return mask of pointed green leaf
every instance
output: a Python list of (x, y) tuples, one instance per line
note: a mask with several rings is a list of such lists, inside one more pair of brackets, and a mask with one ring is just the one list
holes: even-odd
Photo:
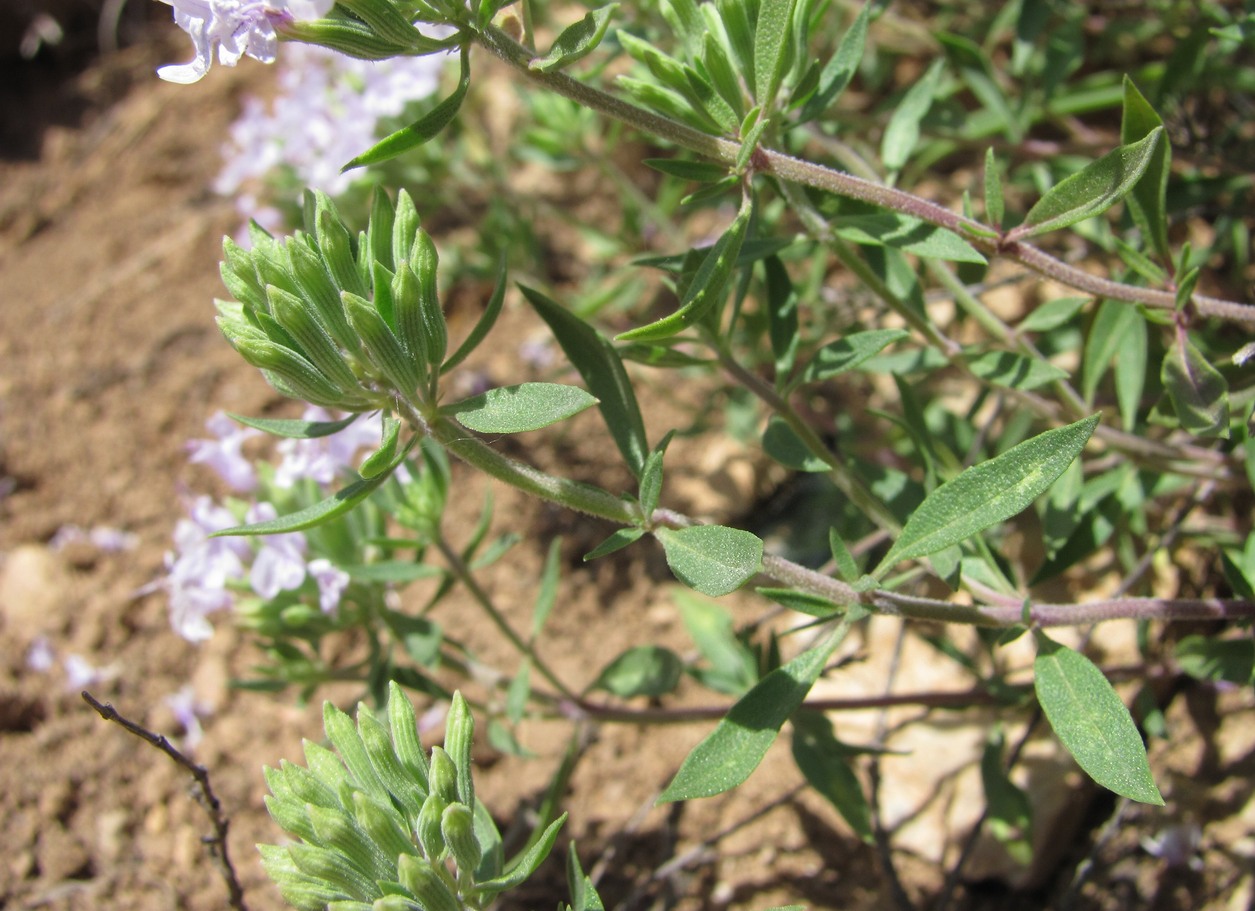
[(570, 911), (604, 911), (604, 905), (591, 879), (584, 873), (577, 855), (575, 842), (570, 842), (567, 860), (567, 874), (568, 888), (571, 899)]
[(905, 93), (886, 126), (881, 145), (881, 158), (885, 168), (891, 171), (901, 171), (920, 138), (920, 123), (932, 105), (944, 65), (944, 59), (938, 57), (930, 66), (923, 76)]
[(804, 105), (799, 117), (803, 123), (812, 120), (826, 112), (829, 107), (843, 92), (856, 72), (864, 52), (872, 3), (865, 2), (854, 21), (844, 35), (834, 55), (823, 68), (815, 94)]
[(229, 417), (239, 423), (265, 432), (275, 436), (296, 439), (313, 439), (332, 435), (346, 428), (361, 416), (354, 414), (340, 420), (327, 422), (310, 421), (295, 419), (272, 419), (248, 417), (228, 412)]
[(1017, 863), (1028, 865), (1032, 858), (1032, 809), (1027, 794), (1010, 779), (1004, 766), (1002, 733), (996, 730), (990, 734), (981, 758), (980, 769), (988, 810), (986, 824), (990, 831)]
[(443, 413), (454, 416), (459, 422), (470, 429), (484, 433), (514, 433), (539, 429), (570, 417), (597, 403), (596, 399), (580, 387), (550, 383), (524, 383), (513, 386), (496, 388), (442, 408)]
[(728, 174), (728, 167), (714, 163), (668, 158), (649, 158), (642, 160), (642, 163), (662, 173), (685, 180), (704, 183), (713, 183), (724, 179)]
[(1099, 784), (1117, 794), (1141, 802), (1163, 807), (1164, 801), (1153, 779), (1142, 739), (1125, 705), (1101, 671), (1084, 655), (1038, 634), (1039, 650), (1034, 665), (1035, 688), (1039, 703), (1056, 734), (1084, 771)]
[(1060, 182), (1043, 196), (1030, 210), (1022, 224), (1008, 232), (1007, 241), (1013, 241), (1048, 233), (1100, 214), (1124, 197), (1142, 177), (1153, 160), (1157, 146), (1162, 140), (1163, 128), (1156, 128), (1135, 143), (1121, 146)]
[(381, 472), (387, 470), (395, 456), (399, 440), (401, 421), (390, 415), (384, 415), (383, 422), (382, 440), (379, 448), (364, 460), (359, 468), (359, 474), (366, 479), (372, 478)]
[(1181, 671), (1197, 679), (1214, 682), (1223, 681), (1243, 686), (1255, 683), (1255, 641), (1248, 632), (1242, 639), (1219, 639), (1211, 636), (1193, 635), (1185, 637), (1176, 645), (1175, 656)]
[(307, 508), (268, 521), (235, 527), (216, 532), (211, 536), (251, 536), (275, 534), (309, 529), (326, 523), (347, 513), (365, 499), (389, 477), (393, 469), (403, 460), (417, 440), (414, 436), (397, 454), (389, 465), (372, 478), (358, 480), (327, 498)]
[(840, 606), (828, 599), (818, 595), (789, 588), (780, 588), (758, 587), (755, 591), (788, 609), (819, 618), (826, 618), (840, 612)]
[(731, 616), (723, 607), (683, 589), (675, 590), (674, 597), (685, 629), (711, 668), (693, 672), (703, 684), (719, 692), (738, 695), (747, 691), (758, 679), (757, 659), (745, 644), (737, 637)]
[(538, 867), (551, 851), (560, 829), (566, 820), (568, 814), (564, 813), (550, 824), (512, 868), (503, 875), (484, 881), (477, 881), (473, 887), (473, 892), (480, 898), (490, 897), (513, 888), (525, 881)]
[(786, 55), (796, 0), (761, 0), (755, 31), (754, 62), (755, 82), (755, 101), (764, 109), (765, 115), (770, 113), (782, 78), (786, 69)]
[(659, 803), (713, 796), (727, 791), (743, 783), (760, 763), (777, 736), (785, 720), (800, 706), (848, 628), (848, 622), (843, 622), (824, 641), (768, 674), (752, 688), (732, 707), (713, 732), (689, 753), (672, 781), (658, 799)]
[(1087, 297), (1064, 297), (1050, 300), (1036, 307), (1017, 327), (1020, 332), (1045, 332), (1056, 328), (1070, 321), (1075, 314), (1091, 299)]
[(803, 369), (798, 384), (820, 382), (856, 367), (877, 354), (889, 345), (910, 335), (905, 329), (866, 330), (846, 336), (838, 341), (830, 343), (817, 351)]
[(497, 282), (492, 295), (473, 329), (455, 352), (440, 367), (442, 375), (462, 362), (484, 339), (495, 323), (502, 309), (506, 287), (506, 263), (504, 253), (498, 268)]
[(1045, 491), (1083, 449), (1099, 420), (1096, 415), (1070, 425), (1045, 432), (1014, 447), (1001, 455), (967, 469), (957, 477), (934, 490), (910, 517), (898, 538), (872, 575), (879, 579), (899, 561), (936, 553), (1020, 512)]
[(984, 193), (986, 220), (995, 227), (1000, 227), (1005, 214), (1004, 201), (1000, 169), (992, 147), (987, 149), (984, 173)]
[(545, 56), (535, 58), (528, 63), (530, 69), (541, 72), (551, 72), (559, 70), (581, 59), (597, 47), (603, 39), (613, 13), (618, 7), (618, 3), (611, 3), (588, 13), (580, 20), (564, 29)]
[(820, 473), (831, 470), (831, 466), (823, 459), (812, 452), (792, 428), (781, 417), (772, 416), (763, 434), (762, 443), (764, 451), (772, 458), (786, 467), (796, 471)]
[(633, 527), (621, 529), (615, 532), (582, 558), (585, 562), (600, 558), (624, 548), (638, 540), (645, 534), (645, 529)]
[(830, 548), (839, 577), (847, 583), (853, 583), (859, 578), (860, 572), (852, 554), (835, 527), (829, 530), (829, 540)]
[(656, 341), (670, 337), (697, 322), (722, 301), (734, 269), (741, 246), (747, 233), (753, 206), (751, 197), (747, 195), (743, 200), (739, 213), (727, 230), (705, 255), (676, 312), (654, 323), (623, 333), (616, 338), (623, 341)]
[(832, 221), (831, 226), (839, 237), (857, 244), (870, 244), (896, 248), (922, 257), (943, 259), (948, 261), (985, 264), (986, 258), (957, 234), (910, 216), (896, 213), (867, 215), (841, 216)]
[(1031, 358), (1014, 352), (1004, 351), (991, 351), (976, 357), (967, 363), (974, 376), (996, 385), (1021, 390), (1031, 390), (1069, 376), (1067, 371), (1038, 358)]
[(603, 690), (624, 699), (640, 696), (659, 697), (673, 691), (679, 682), (684, 665), (675, 653), (663, 647), (647, 645), (635, 647), (621, 654), (602, 670), (590, 690)]
[[(1130, 213), (1146, 239), (1147, 244), (1164, 264), (1171, 261), (1171, 251), (1168, 240), (1165, 198), (1171, 163), (1171, 144), (1165, 139), (1158, 143), (1142, 177), (1133, 188), (1127, 200)], [(1162, 119), (1126, 74), (1123, 85), (1124, 89), (1121, 142), (1126, 145), (1146, 137), (1155, 130), (1163, 127)]]
[(520, 290), (549, 327), (571, 363), (577, 370), (597, 400), (606, 424), (628, 467), (638, 479), (641, 475), (649, 450), (643, 419), (629, 378), (617, 353), (609, 341), (586, 322), (537, 291), (521, 285)]
[(669, 567), (680, 581), (704, 594), (718, 596), (733, 592), (760, 571), (763, 548), (763, 542), (750, 532), (723, 526), (707, 525), (676, 529), (660, 528), (654, 534), (662, 544)]
[(661, 493), (663, 477), (663, 461), (666, 449), (672, 439), (674, 431), (667, 433), (657, 446), (651, 451), (647, 459), (641, 475), (639, 501), (642, 508), (642, 514), (648, 519), (657, 507)]
[(1188, 336), (1182, 334), (1172, 346), (1162, 364), (1161, 378), (1182, 428), (1198, 436), (1229, 438), (1230, 411), (1227, 383), (1222, 374), (1211, 364)]
[(795, 763), (813, 788), (833, 805), (862, 841), (869, 844), (873, 842), (870, 808), (861, 783), (851, 768), (846, 756), (847, 750), (835, 737), (831, 721), (821, 713), (812, 711), (800, 711), (793, 718), (792, 752)]
[(452, 94), (416, 122), (391, 134), (343, 166), (342, 172), (358, 167), (380, 163), (396, 157), (434, 138), (449, 124), (457, 113), (466, 94), (470, 79), (469, 48), (464, 46), (461, 57), (461, 74), (458, 86)]

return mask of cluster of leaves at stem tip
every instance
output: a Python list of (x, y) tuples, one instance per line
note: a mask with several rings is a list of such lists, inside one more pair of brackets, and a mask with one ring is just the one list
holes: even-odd
[[(536, 289), (521, 289), (587, 386), (526, 382), (443, 404), (441, 379), (485, 339), (503, 304), (503, 275), (481, 319), (452, 354), (437, 287), (437, 254), (408, 194), (376, 194), (367, 230), (355, 236), (320, 193), (306, 196), (304, 230), (280, 241), (255, 228), (251, 252), (227, 242), (222, 277), (237, 301), (219, 303), (219, 325), (234, 347), (284, 395), (353, 412), (386, 411), (384, 437), (352, 486), (304, 513), (242, 530), (254, 534), (308, 527), (343, 513), (375, 490), (424, 433), (486, 472), (529, 492), (624, 525), (589, 556), (601, 556), (652, 534), (678, 580), (708, 596), (731, 593), (765, 570), (763, 542), (749, 531), (658, 516), (669, 435), (650, 445), (624, 358), (657, 365), (709, 363), (684, 352), (701, 347), (728, 369), (737, 368), (729, 342), (750, 318), (742, 306), (753, 278), (762, 275), (773, 377), (757, 392), (777, 413), (762, 435), (763, 450), (789, 468), (827, 474), (893, 541), (863, 572), (835, 528), (830, 543), (838, 584), (808, 589), (787, 572), (771, 596), (826, 623), (821, 641), (752, 681), (714, 732), (693, 751), (663, 798), (700, 797), (734, 788), (754, 770), (786, 721), (793, 724), (795, 757), (806, 776), (865, 833), (864, 815), (825, 756), (835, 751), (831, 729), (803, 711), (804, 700), (850, 625), (868, 610), (912, 607), (888, 598), (899, 581), (889, 575), (905, 560), (927, 560), (946, 583), (971, 575), (1005, 599), (1019, 594), (979, 536), (1029, 507), (1067, 472), (1100, 426), (1092, 401), (1123, 332), (1163, 323), (1171, 332), (1154, 419), (1194, 436), (1227, 438), (1233, 425), (1226, 381), (1186, 332), (1199, 268), (1167, 247), (1165, 189), (1171, 161), (1161, 119), (1130, 79), (1122, 83), (1121, 145), (1048, 188), (1017, 224), (1004, 230), (1007, 212), (996, 156), (987, 157), (984, 223), (931, 207), (919, 199), (767, 154), (766, 142), (790, 143), (791, 130), (822, 118), (858, 70), (873, 6), (864, 6), (827, 62), (811, 60), (806, 51), (825, 4), (803, 0), (668, 1), (660, 7), (678, 42), (674, 55), (625, 30), (616, 42), (640, 67), (617, 84), (638, 105), (628, 110), (580, 88), (561, 71), (590, 54), (607, 36), (614, 5), (596, 10), (561, 33), (547, 53), (526, 54), (491, 22), (500, 4), (417, 4), (410, 16), (385, 0), (353, 0), (327, 20), (301, 24), (292, 36), (360, 55), (436, 52), (409, 36), (418, 20), (453, 24), (462, 51), (457, 89), (421, 120), (360, 155), (349, 166), (373, 164), (429, 141), (453, 119), (468, 93), (470, 43), (478, 41), (551, 88), (649, 129), (712, 160), (653, 162), (663, 173), (702, 184), (692, 203), (732, 193), (737, 211), (713, 245), (648, 261), (665, 272), (677, 295), (676, 311), (608, 340), (589, 323)], [(851, 332), (808, 353), (799, 344), (798, 291), (786, 266), (796, 239), (770, 236), (767, 194), (778, 188), (816, 239), (824, 243), (926, 342), (900, 370), (950, 366), (999, 394), (1054, 388), (1070, 408), (1048, 410), (1055, 428), (1028, 438), (1028, 421), (1013, 423), (999, 455), (964, 469), (918, 409), (910, 383), (899, 377), (905, 433), (918, 443), (927, 480), (887, 506), (799, 420), (786, 401), (794, 391), (864, 366), (912, 333), (895, 328)], [(981, 266), (993, 255), (1029, 257), (1029, 240), (1091, 220), (1123, 200), (1152, 253), (1119, 249), (1141, 278), (1155, 274), (1173, 284), (1165, 313), (1147, 290), (1140, 309), (1109, 299), (1099, 308), (1089, 333), (1081, 394), (1071, 389), (1065, 372), (988, 317), (1005, 348), (949, 350), (931, 325), (912, 261)], [(1160, 804), (1137, 729), (1119, 696), (1089, 659), (1036, 631), (1035, 694), (1060, 739), (1090, 776), (1119, 794)], [(596, 405), (638, 488), (631, 498), (564, 482), (496, 456), (465, 430), (496, 434), (539, 429)], [(943, 78), (940, 62), (905, 94), (883, 133), (882, 164), (895, 179), (907, 167)], [(1125, 432), (1147, 426), (1143, 377), (1128, 379), (1135, 357), (1121, 354), (1117, 396)], [(374, 765), (363, 765), (335, 741), (362, 792), (402, 804)], [(400, 882), (416, 896), (399, 865), (394, 878), (378, 866), (356, 871), (355, 887)], [(1075, 513), (1086, 499), (1079, 480), (1056, 503)], [(1051, 325), (1061, 306), (1029, 326), (1048, 330), (1074, 316), (1084, 299)], [(332, 790), (343, 814), (365, 802)], [(423, 813), (435, 789), (402, 806)], [(421, 836), (416, 856), (441, 873)], [(792, 180), (830, 195), (789, 194)], [(1125, 436), (1105, 434), (1107, 444), (1137, 449)], [(365, 715), (355, 735), (370, 754)], [(984, 440), (962, 436), (975, 453)], [(300, 823), (317, 836), (319, 821)]]
[(549, 854), (566, 815), (535, 834), (527, 850), (507, 864), (500, 835), (490, 814), (476, 798), (470, 765), (474, 719), (460, 693), (454, 693), (449, 709), (443, 746), (422, 749), (413, 707), (398, 685), (392, 684), (383, 720), (359, 704), (356, 723), (330, 703), (324, 704), (324, 730), (334, 750), (306, 741), (304, 767), (286, 761), (264, 771), (271, 793), (265, 800), (273, 819), (299, 842), (293, 845), (259, 845), (265, 868), (287, 901), (303, 911), (464, 911), (483, 908), (502, 893), (523, 883)]

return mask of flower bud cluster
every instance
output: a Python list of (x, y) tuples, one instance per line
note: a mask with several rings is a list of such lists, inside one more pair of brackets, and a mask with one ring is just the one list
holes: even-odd
[(355, 238), (342, 222), (331, 200), (323, 193), (308, 193), (305, 204), (306, 230), (280, 241), (256, 226), (251, 232), (252, 250), (246, 250), (230, 239), (224, 240), (223, 280), (236, 301), (218, 301), (218, 327), (246, 361), (261, 369), (273, 387), (286, 396), (355, 413), (385, 408), (398, 397), (413, 403), (434, 401), (441, 363), (447, 347), (447, 329), (436, 291), (437, 252), (431, 238), (420, 226), (418, 214), (408, 194), (401, 190), (396, 205), (381, 191), (375, 195), (368, 229)]
[(479, 906), (481, 899), (491, 894), (502, 867), (499, 836), (488, 814), (475, 805), (468, 761), (474, 722), (460, 693), (453, 696), (445, 733), (446, 749), (433, 746), (428, 759), (421, 746), (413, 707), (396, 683), (391, 683), (385, 723), (359, 705), (356, 723), (328, 702), (324, 708), (324, 729), (336, 752), (306, 741), (307, 768), (286, 762), (264, 771), (272, 794), (265, 801), (278, 825), (301, 840), (297, 845), (259, 845), (264, 865), (286, 899), (298, 909), (352, 911), (407, 909), (454, 911)]

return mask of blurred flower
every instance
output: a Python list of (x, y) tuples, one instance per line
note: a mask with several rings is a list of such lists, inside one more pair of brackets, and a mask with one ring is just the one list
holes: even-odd
[(188, 751), (194, 750), (203, 738), (203, 729), (199, 719), (212, 714), (212, 706), (197, 700), (193, 688), (190, 684), (186, 684), (175, 693), (165, 697), (164, 701), (171, 710), (176, 720), (184, 730), (183, 748)]
[(26, 665), (30, 670), (42, 673), (51, 670), (55, 662), (55, 655), (50, 642), (46, 636), (40, 635), (33, 640), (27, 651), (26, 658)]
[(254, 489), (257, 483), (256, 473), (252, 462), (242, 454), (243, 441), (260, 434), (259, 430), (239, 425), (223, 412), (219, 410), (206, 421), (206, 428), (216, 439), (195, 439), (188, 442), (189, 461), (193, 463), (203, 463), (215, 471), (235, 491), (248, 492)]
[(189, 510), (189, 518), (178, 521), (174, 534), (175, 550), (166, 554), (167, 577), (144, 590), (163, 588), (168, 592), (171, 623), (176, 632), (191, 642), (204, 641), (212, 635), (212, 627), (206, 619), (208, 614), (230, 607), (234, 599), (226, 587), (228, 580), (241, 578), (244, 573), (243, 559), (251, 553), (248, 543), (241, 538), (210, 538), (211, 533), (239, 524), (230, 511), (215, 504), (207, 495), (195, 499)]
[[(299, 532), (265, 535), (253, 562), (249, 577), (251, 586), (256, 593), (266, 599), (272, 599), (282, 591), (296, 589), (305, 581), (306, 567), (304, 556), (307, 544), (304, 535)], [(273, 520), (277, 515), (277, 511), (271, 503), (263, 502), (252, 505), (246, 518), (249, 524)]]
[(105, 668), (97, 668), (80, 655), (76, 654), (70, 654), (63, 660), (63, 667), (67, 678), (66, 685), (69, 690), (78, 691), (90, 686), (115, 678), (118, 673), (116, 666), (112, 666)]
[(1141, 840), (1142, 848), (1153, 856), (1160, 859), (1170, 868), (1188, 867), (1197, 871), (1203, 869), (1203, 860), (1197, 855), (1202, 842), (1202, 830), (1197, 824), (1191, 823), (1169, 825), (1158, 833), (1154, 838), (1146, 837)]
[(118, 552), (133, 549), (138, 546), (138, 537), (132, 533), (108, 526), (98, 526), (85, 530), (80, 526), (69, 524), (60, 527), (49, 541), (49, 548), (59, 551), (73, 544), (87, 542), (103, 552)]
[(320, 558), (308, 562), (307, 571), (317, 584), (319, 591), (319, 601), (321, 612), (334, 617), (337, 612), (340, 600), (350, 581), (349, 575), (335, 566), (327, 559)]
[(219, 61), (225, 66), (234, 66), (245, 54), (266, 64), (274, 61), (277, 42), (276, 24), (297, 19), (320, 18), (332, 7), (334, 0), (162, 0), (172, 6), (175, 22), (192, 37), (195, 53), (194, 59), (187, 64), (162, 66), (157, 72), (160, 78), (174, 83), (189, 84), (200, 80), (208, 71), (212, 63), (213, 51), (217, 48)]
[[(362, 448), (378, 446), (382, 431), (382, 417), (377, 413), (360, 417), (343, 430), (329, 436), (310, 439), (285, 439), (277, 445), (284, 458), (274, 472), (274, 485), (281, 489), (291, 488), (299, 479), (310, 479), (324, 486), (330, 485), (346, 472), (355, 470), (354, 458)], [(306, 409), (302, 416), (302, 420), (326, 422), (334, 420), (333, 416), (323, 408), (312, 407)]]

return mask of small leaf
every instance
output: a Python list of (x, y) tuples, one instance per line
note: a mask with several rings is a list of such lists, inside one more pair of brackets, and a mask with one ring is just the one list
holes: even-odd
[(560, 817), (553, 821), (539, 836), (534, 838), (530, 848), (523, 855), (505, 874), (489, 880), (475, 882), (472, 891), (479, 900), (492, 896), (516, 887), (524, 881), (535, 871), (550, 852), (561, 827), (567, 819), (567, 814), (563, 813)]
[(597, 403), (596, 399), (580, 387), (550, 383), (524, 383), (513, 386), (496, 388), (442, 408), (442, 412), (453, 416), (462, 424), (470, 429), (484, 433), (513, 433), (540, 429), (570, 417)]
[(768, 423), (762, 438), (763, 449), (772, 458), (786, 467), (796, 471), (821, 473), (831, 470), (831, 465), (810, 451), (804, 442), (797, 434), (782, 418), (773, 417)]
[(845, 748), (835, 737), (831, 721), (821, 713), (813, 711), (800, 711), (793, 718), (792, 754), (795, 762), (806, 779), (817, 792), (832, 804), (860, 838), (870, 845), (873, 841), (870, 808), (861, 784), (847, 761)]
[(547, 324), (572, 365), (576, 368), (599, 404), (599, 409), (616, 444), (633, 475), (640, 478), (649, 450), (643, 419), (630, 381), (619, 357), (611, 343), (586, 322), (537, 291), (520, 284), (520, 289), (528, 301)]
[(703, 183), (715, 183), (728, 176), (728, 170), (726, 166), (712, 163), (677, 159), (647, 158), (642, 163), (662, 173), (685, 180)]
[(459, 110), (468, 88), (470, 75), (469, 58), (469, 47), (463, 47), (461, 57), (461, 74), (459, 83), (453, 93), (416, 122), (393, 133), (353, 159), (341, 168), (341, 172), (363, 166), (377, 164), (394, 158), (433, 139), (451, 122)]
[(990, 734), (981, 758), (980, 769), (988, 810), (986, 824), (991, 832), (1018, 864), (1027, 865), (1032, 860), (1031, 828), (1032, 820), (1031, 805), (1025, 792), (1007, 777), (1003, 758), (1003, 738), (1001, 732), (996, 730)]
[(823, 381), (846, 371), (853, 369), (877, 354), (889, 345), (910, 335), (905, 329), (867, 330), (849, 335), (818, 350), (806, 365), (798, 382), (803, 384)]
[(761, 0), (755, 31), (754, 64), (755, 80), (755, 100), (764, 110), (764, 117), (771, 112), (774, 100), (786, 67), (786, 53), (796, 0)]
[(1218, 639), (1211, 636), (1193, 635), (1185, 637), (1176, 645), (1175, 656), (1178, 664), (1183, 672), (1197, 679), (1213, 682), (1223, 681), (1245, 686), (1255, 683), (1255, 640), (1248, 634), (1242, 639)]
[(860, 573), (853, 556), (835, 527), (829, 530), (829, 539), (830, 549), (840, 578), (847, 583), (853, 583), (859, 578)]
[(1125, 302), (1105, 299), (1095, 315), (1086, 339), (1082, 362), (1082, 373), (1081, 392), (1086, 402), (1092, 402), (1098, 386), (1124, 342), (1125, 335), (1136, 316), (1131, 305)]
[(1056, 328), (1068, 322), (1091, 299), (1086, 297), (1066, 297), (1053, 299), (1036, 307), (1017, 327), (1020, 332), (1045, 332)]
[[(1134, 187), (1127, 200), (1130, 213), (1146, 239), (1147, 243), (1163, 263), (1171, 262), (1171, 251), (1168, 240), (1165, 198), (1171, 163), (1171, 145), (1166, 139), (1157, 145), (1143, 176)], [(1138, 89), (1131, 79), (1125, 74), (1123, 85), (1124, 90), (1121, 132), (1121, 142), (1126, 145), (1142, 138), (1163, 126), (1163, 120)]]
[(753, 208), (751, 197), (746, 195), (734, 221), (704, 257), (676, 312), (651, 324), (620, 334), (617, 338), (622, 341), (657, 341), (674, 335), (697, 322), (722, 301), (736, 263), (741, 246), (747, 233)]
[(364, 460), (359, 468), (359, 474), (364, 478), (372, 478), (382, 471), (386, 471), (394, 458), (398, 446), (401, 423), (398, 419), (390, 415), (385, 415), (383, 419), (383, 426), (382, 439), (379, 448)]
[(1230, 416), (1228, 386), (1223, 376), (1208, 361), (1187, 335), (1181, 334), (1164, 359), (1161, 370), (1161, 378), (1182, 428), (1198, 436), (1228, 439)]
[(674, 430), (667, 433), (657, 446), (650, 453), (641, 474), (639, 500), (643, 515), (648, 519), (657, 507), (661, 493), (663, 477), (663, 459), (667, 448), (674, 434)]
[(673, 593), (683, 624), (702, 656), (712, 666), (707, 670), (693, 671), (694, 675), (705, 685), (719, 692), (738, 695), (747, 691), (758, 680), (757, 661), (751, 650), (736, 635), (730, 614), (719, 605), (680, 589)]
[(1023, 238), (1036, 236), (1066, 227), (1101, 213), (1124, 197), (1144, 174), (1152, 161), (1158, 144), (1162, 139), (1163, 128), (1156, 128), (1137, 142), (1121, 146), (1060, 182), (1043, 196), (1030, 210), (1022, 224), (1008, 232), (1007, 240), (1012, 242)]
[(984, 173), (984, 194), (986, 218), (989, 223), (996, 227), (1001, 227), (1005, 212), (1000, 169), (993, 148), (989, 147), (986, 154)]
[(810, 593), (787, 588), (773, 588), (761, 587), (756, 589), (757, 593), (772, 600), (788, 609), (819, 618), (827, 618), (841, 611), (841, 607), (827, 598)]
[(948, 230), (927, 223), (915, 217), (894, 213), (867, 215), (839, 216), (831, 222), (834, 232), (840, 237), (853, 243), (865, 245), (869, 244), (896, 248), (923, 257), (978, 264), (986, 263), (985, 257), (958, 235)]
[(910, 517), (898, 538), (872, 575), (879, 579), (899, 561), (936, 553), (1022, 511), (1050, 486), (1083, 449), (1099, 420), (1096, 415), (1070, 425), (1045, 432), (1014, 447), (1001, 455), (967, 469), (957, 477), (934, 490)]
[(615, 552), (628, 546), (641, 538), (645, 533), (644, 529), (634, 527), (621, 529), (615, 532), (582, 558), (586, 562), (599, 558)]
[(397, 454), (389, 465), (374, 477), (357, 481), (318, 503), (301, 510), (268, 521), (230, 528), (215, 532), (210, 537), (267, 535), (305, 530), (324, 524), (349, 512), (383, 483), (406, 456), (418, 438), (414, 436)]
[(743, 783), (760, 763), (777, 736), (785, 720), (800, 706), (848, 628), (848, 622), (843, 622), (826, 640), (768, 674), (752, 688), (732, 707), (713, 732), (689, 753), (675, 777), (658, 799), (660, 803), (711, 796), (725, 792)]
[(992, 351), (979, 356), (968, 362), (969, 368), (975, 376), (995, 385), (1022, 390), (1030, 390), (1069, 376), (1067, 371), (1038, 358), (1031, 358), (1017, 353), (1005, 351)]
[(354, 414), (340, 420), (328, 422), (309, 421), (296, 419), (276, 419), (256, 418), (227, 413), (230, 418), (243, 425), (260, 430), (275, 436), (294, 439), (312, 439), (330, 436), (346, 428), (361, 415)]
[(1042, 708), (1056, 734), (1084, 771), (1100, 785), (1118, 794), (1140, 802), (1163, 807), (1164, 801), (1153, 779), (1142, 739), (1125, 705), (1101, 671), (1083, 655), (1038, 633), (1039, 650), (1034, 665), (1035, 689)]
[(658, 697), (673, 691), (679, 682), (684, 664), (674, 652), (660, 646), (639, 646), (628, 650), (613, 660), (600, 674), (590, 689), (603, 690), (624, 699), (640, 696)]
[(815, 93), (802, 108), (799, 118), (802, 122), (810, 121), (823, 114), (845, 89), (856, 72), (864, 52), (872, 3), (866, 1), (854, 21), (844, 35), (834, 55), (824, 67)]
[(492, 295), (472, 330), (456, 351), (441, 366), (440, 370), (442, 375), (461, 363), (484, 339), (495, 323), (502, 309), (506, 285), (506, 262), (504, 252), (498, 268), (497, 282)]
[(900, 171), (917, 144), (920, 134), (920, 124), (932, 105), (945, 61), (939, 57), (903, 96), (886, 127), (881, 144), (881, 157), (884, 167), (891, 171)]
[(610, 3), (588, 13), (580, 20), (564, 29), (545, 56), (535, 58), (528, 63), (530, 69), (541, 72), (555, 72), (583, 58), (597, 47), (603, 39), (613, 13), (618, 7), (618, 3)]
[(568, 889), (571, 899), (570, 911), (604, 911), (604, 905), (592, 881), (584, 872), (579, 861), (575, 843), (571, 842), (568, 847), (567, 868)]
[(680, 581), (702, 593), (712, 596), (721, 596), (733, 592), (760, 571), (763, 548), (763, 542), (750, 532), (723, 526), (705, 525), (677, 529), (661, 528), (653, 532), (662, 544), (669, 567)]
[(533, 610), (530, 632), (531, 640), (536, 641), (556, 603), (560, 578), (561, 554), (562, 537), (555, 537), (551, 542), (542, 571), (535, 604)]

